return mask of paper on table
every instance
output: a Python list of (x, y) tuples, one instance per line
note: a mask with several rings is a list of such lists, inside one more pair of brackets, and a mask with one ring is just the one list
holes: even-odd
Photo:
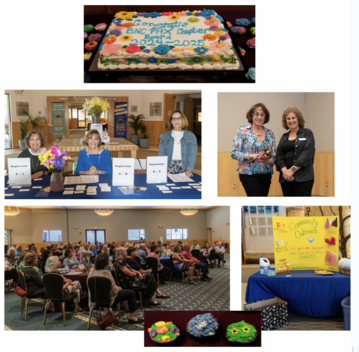
[(77, 185), (76, 187), (76, 191), (84, 191), (86, 189), (86, 185)]
[(194, 188), (201, 188), (203, 186), (199, 185), (197, 186), (191, 186)]
[(181, 188), (186, 189), (190, 189), (193, 187), (187, 186), (181, 186)]
[(168, 178), (169, 178), (174, 182), (194, 182), (194, 180), (186, 176), (185, 173), (180, 173), (182, 174), (168, 174)]
[(43, 179), (41, 178), (36, 178), (38, 179), (34, 179), (34, 181), (38, 181)]
[(161, 187), (165, 187), (167, 185), (156, 185), (156, 187), (160, 188)]
[(41, 186), (34, 186), (31, 188), (36, 189), (40, 189), (43, 187)]
[(14, 194), (5, 194), (5, 196), (14, 196)]
[(8, 188), (5, 188), (6, 191)]
[(199, 186), (199, 183), (189, 183), (190, 186)]
[(74, 184), (76, 185), (80, 184), (99, 183), (99, 176), (97, 175), (86, 176), (88, 175), (84, 176), (66, 176), (65, 179), (64, 184), (66, 185), (70, 185)]
[(81, 191), (75, 191), (73, 192), (78, 194), (79, 193), (84, 193), (84, 190), (79, 190)]
[(181, 187), (171, 187), (171, 189), (181, 189)]
[(63, 195), (71, 195), (75, 192), (71, 191), (65, 191), (64, 190)]
[(102, 187), (101, 190), (101, 192), (111, 192), (111, 187)]
[(100, 183), (99, 186), (102, 187), (108, 187), (108, 184), (106, 183)]
[(199, 188), (196, 189), (201, 192), (201, 189)]
[(21, 188), (23, 186), (13, 186), (10, 188)]
[(175, 184), (166, 184), (166, 186), (175, 186)]
[(67, 191), (71, 191), (72, 190), (73, 192), (74, 188), (74, 187), (70, 188), (66, 188), (63, 190)]
[(158, 189), (162, 191), (169, 190), (169, 188), (165, 186), (161, 187)]
[(25, 192), (31, 190), (29, 189), (20, 189), (20, 192)]
[(162, 193), (174, 193), (171, 191), (162, 191)]

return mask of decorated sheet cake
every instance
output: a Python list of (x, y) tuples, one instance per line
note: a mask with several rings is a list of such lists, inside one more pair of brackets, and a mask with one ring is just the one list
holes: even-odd
[(202, 69), (206, 70), (221, 69), (239, 69), (239, 62), (234, 54), (233, 45), (227, 30), (222, 25), (223, 20), (215, 11), (203, 9), (198, 11), (162, 12), (117, 12), (101, 43), (98, 64), (99, 69), (158, 69), (179, 68), (184, 70), (191, 69)]

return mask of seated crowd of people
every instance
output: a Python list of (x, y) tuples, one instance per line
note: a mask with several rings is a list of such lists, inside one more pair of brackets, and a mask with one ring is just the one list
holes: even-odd
[[(58, 245), (50, 242), (46, 247), (41, 247), (39, 253), (33, 243), (24, 250), (19, 246), (10, 247), (5, 244), (5, 278), (14, 288), (18, 283), (18, 270), (24, 273), (29, 297), (46, 298), (46, 292), (42, 278), (44, 274), (58, 272), (59, 267), (73, 268), (83, 264), (91, 268), (87, 277), (100, 276), (110, 278), (112, 285), (110, 296), (114, 309), (119, 302), (127, 301), (130, 313), (128, 322), (133, 325), (142, 322), (134, 313), (138, 310), (135, 291), (141, 290), (143, 303), (149, 306), (162, 305), (157, 299), (171, 298), (160, 291), (156, 276), (158, 273), (160, 285), (164, 285), (171, 272), (170, 268), (162, 265), (160, 257), (170, 257), (174, 268), (178, 271), (188, 271), (189, 284), (197, 285), (193, 278), (194, 274), (201, 275), (201, 281), (209, 281), (213, 279), (208, 276), (208, 267), (210, 263), (210, 253), (212, 249), (206, 240), (202, 250), (195, 240), (191, 246), (187, 243), (182, 244), (181, 241), (162, 244), (161, 241), (145, 243), (142, 238), (139, 242), (104, 243), (98, 242), (94, 244), (79, 241), (75, 246), (71, 243), (62, 243)], [(73, 281), (63, 275), (64, 283), (63, 289), (65, 296), (76, 292), (79, 301), (88, 295), (88, 307), (93, 306), (89, 290), (83, 290), (79, 281)], [(224, 256), (225, 249), (220, 242), (215, 242), (215, 257), (218, 261), (218, 268), (222, 260), (225, 264)], [(157, 259), (157, 268), (149, 268), (147, 264), (147, 258)], [(192, 250), (200, 250), (202, 257), (200, 261), (191, 254)], [(47, 309), (53, 310), (54, 306), (50, 301), (47, 305)]]

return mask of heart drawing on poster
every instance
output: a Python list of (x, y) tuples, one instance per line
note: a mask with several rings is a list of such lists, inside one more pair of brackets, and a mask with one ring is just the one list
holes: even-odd
[(314, 240), (314, 238), (308, 238), (308, 240), (311, 244)]

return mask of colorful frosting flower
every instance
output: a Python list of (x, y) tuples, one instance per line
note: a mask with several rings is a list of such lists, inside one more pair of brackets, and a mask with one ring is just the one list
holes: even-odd
[(155, 63), (159, 60), (155, 59), (157, 58), (151, 57), (147, 60), (151, 63)]
[(137, 16), (144, 17), (142, 16), (146, 16), (149, 14), (146, 12), (139, 12), (138, 11)]
[(152, 50), (148, 49), (144, 49), (143, 51), (144, 53), (148, 53)]
[(101, 32), (105, 30), (107, 26), (107, 24), (105, 23), (100, 23), (95, 26), (95, 30)]
[(181, 17), (177, 15), (173, 15), (167, 18), (172, 21), (176, 21), (180, 19)]
[(152, 13), (148, 13), (148, 16), (151, 18), (155, 18), (163, 16), (159, 13), (157, 12), (150, 12)]
[(172, 50), (172, 51), (176, 52), (180, 52), (183, 50), (180, 48), (175, 48), (173, 49)]
[(110, 33), (111, 35), (120, 36), (122, 34), (121, 30), (113, 29), (115, 30), (111, 30)]
[(118, 60), (119, 64), (126, 64), (126, 60), (124, 59), (118, 59), (117, 62)]
[(256, 41), (255, 38), (251, 38), (253, 39), (249, 39), (246, 43), (247, 44), (249, 48), (255, 48)]
[(212, 15), (216, 15), (216, 14), (214, 10), (207, 10), (205, 9), (201, 11), (200, 14), (203, 17), (207, 17)]
[(227, 35), (221, 35), (219, 38), (220, 41), (223, 41), (228, 39)]
[(115, 25), (121, 25), (122, 22), (121, 19), (117, 19), (117, 18), (112, 21)]
[(122, 23), (122, 26), (125, 28), (129, 28), (133, 27), (133, 23), (131, 22), (124, 22), (126, 23)]
[(177, 15), (183, 17), (183, 16), (187, 16), (187, 15), (186, 11), (181, 11), (183, 12), (178, 12)]
[(199, 22), (199, 19), (194, 17), (191, 17), (187, 19), (187, 22), (191, 23), (195, 23)]
[(217, 55), (214, 55), (211, 57), (211, 61), (216, 61), (214, 62), (220, 61), (223, 59), (221, 57)]
[(218, 328), (218, 323), (217, 319), (214, 318), (211, 313), (207, 313), (202, 315), (198, 315), (190, 320), (187, 324), (187, 327), (188, 333), (197, 337), (206, 336), (213, 336)]
[(205, 25), (212, 26), (219, 26), (219, 20), (214, 18), (210, 18), (212, 19), (205, 20), (204, 23)]
[(234, 26), (228, 21), (226, 22), (229, 28), (232, 28)]
[(162, 12), (162, 15), (165, 16), (170, 16), (174, 13), (170, 12)]
[[(170, 64), (176, 63), (175, 62), (177, 61), (174, 59), (170, 59), (166, 61)], [(177, 332), (172, 330), (174, 328), (171, 328), (170, 330), (175, 333)], [(179, 332), (179, 331), (180, 330), (176, 331)]]
[(192, 46), (191, 46), (187, 48), (188, 49), (186, 50), (193, 51), (196, 49)]
[(236, 25), (241, 26), (246, 26), (250, 24), (252, 22), (250, 21), (249, 20), (245, 18), (240, 18), (242, 19), (237, 19), (235, 22)]
[(214, 51), (218, 49), (222, 50), (226, 50), (230, 49), (230, 44), (226, 42), (218, 41), (220, 42), (214, 42), (210, 43), (208, 48), (210, 51)]
[(249, 343), (254, 340), (257, 336), (257, 331), (255, 327), (254, 326), (247, 323), (243, 320), (240, 322), (231, 324), (227, 327), (226, 332), (226, 336), (228, 340), (232, 342), (243, 343)]
[(243, 48), (239, 47), (237, 48), (239, 49), (242, 56), (243, 56), (247, 53), (246, 52)]
[(126, 49), (127, 54), (128, 53), (132, 53), (141, 52), (141, 51), (140, 47), (134, 44), (131, 45), (129, 45)]
[(193, 13), (188, 11), (186, 14), (188, 15), (186, 16), (192, 16), (193, 14)]
[(234, 327), (231, 331), (231, 333), (236, 334), (238, 334), (239, 330), (235, 328)]
[(235, 27), (231, 28), (231, 31), (236, 34), (241, 35), (245, 33), (246, 32), (246, 28), (238, 26), (233, 26)]
[(198, 54), (202, 55), (206, 53), (207, 51), (208, 53), (208, 49), (203, 47), (196, 47), (194, 51)]
[(193, 62), (194, 63), (199, 64), (203, 62), (203, 58), (201, 57), (194, 57), (192, 58)]
[(122, 31), (123, 29), (124, 28), (120, 25), (117, 26), (113, 29)]
[(111, 35), (107, 37), (104, 39), (104, 41), (105, 43), (110, 44), (116, 41), (116, 37), (115, 35)]
[(217, 38), (217, 36), (210, 34), (205, 34), (202, 38), (205, 40), (212, 41), (216, 40)]
[(115, 54), (122, 49), (122, 47), (121, 45), (111, 44), (105, 44), (103, 48), (102, 53), (105, 55), (111, 55)]
[(135, 14), (134, 12), (130, 12), (122, 11), (115, 14), (115, 16), (116, 18), (121, 19), (131, 19)]
[(130, 35), (124, 35), (120, 37), (119, 40), (121, 41), (128, 42), (126, 41), (131, 41), (133, 37)]
[(209, 29), (212, 31), (218, 31), (219, 29), (219, 27), (214, 25), (212, 27), (211, 25)]
[(165, 44), (161, 44), (161, 45), (155, 47), (153, 50), (156, 54), (162, 55), (166, 54), (170, 51), (171, 47)]
[(220, 21), (223, 22), (224, 21), (222, 17), (219, 15), (214, 16)]
[(85, 25), (84, 28), (84, 32), (91, 32), (94, 28), (94, 26), (92, 25)]
[(193, 15), (198, 17), (202, 15), (201, 14), (200, 12), (194, 12)]
[(255, 27), (251, 27), (249, 30), (249, 32), (253, 35), (255, 35)]
[(96, 42), (100, 41), (100, 40), (102, 36), (101, 34), (97, 33), (93, 34), (91, 34), (88, 38), (89, 41), (96, 41)]
[(94, 41), (92, 41), (87, 43), (86, 42), (85, 48), (87, 51), (91, 51), (95, 50), (96, 47), (98, 43)]

